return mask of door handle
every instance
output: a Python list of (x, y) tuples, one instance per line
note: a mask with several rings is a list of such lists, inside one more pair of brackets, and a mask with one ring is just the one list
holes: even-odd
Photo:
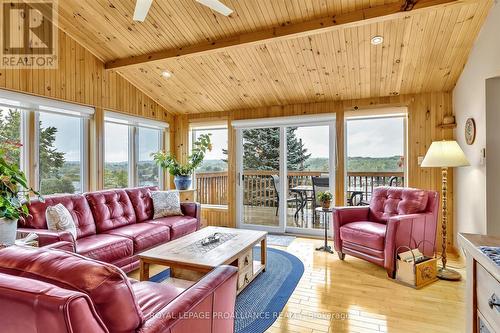
[(488, 300), (488, 304), (491, 309), (495, 308), (498, 311), (496, 312), (500, 312), (500, 301), (496, 295), (495, 292)]

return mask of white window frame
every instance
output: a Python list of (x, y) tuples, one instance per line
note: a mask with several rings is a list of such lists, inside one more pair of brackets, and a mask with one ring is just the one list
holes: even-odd
[[(20, 133), (23, 146), (21, 150), (21, 161), (20, 165), (21, 169), (26, 175), (30, 184), (34, 184), (35, 190), (40, 190), (39, 159), (39, 132), (40, 130), (39, 117), (40, 112), (49, 113), (56, 113), (65, 116), (71, 116), (81, 119), (81, 145), (80, 149), (81, 155), (81, 172), (80, 176), (81, 182), (81, 194), (89, 189), (89, 172), (88, 168), (89, 152), (88, 144), (89, 134), (89, 119), (93, 117), (95, 109), (88, 106), (65, 102), (43, 97), (42, 97), (0, 89), (0, 105), (7, 107), (15, 108), (21, 112), (21, 124)], [(30, 117), (33, 121), (34, 125), (33, 142), (30, 141)], [(35, 179), (29, 179), (32, 174)], [(29, 153), (34, 150), (33, 156)], [(31, 147), (32, 143), (36, 146)], [(34, 172), (30, 173), (31, 169)]]
[[(128, 149), (128, 187), (135, 187), (139, 186), (138, 181), (138, 165), (139, 145), (139, 128), (147, 128), (154, 129), (159, 131), (158, 140), (158, 145), (160, 150), (166, 150), (165, 138), (169, 128), (168, 123), (144, 118), (127, 115), (111, 111), (105, 111), (104, 122), (128, 126), (128, 138), (129, 142)], [(165, 174), (164, 169), (158, 166), (159, 171), (158, 188), (165, 189)], [(104, 156), (104, 163), (106, 163), (106, 156)]]

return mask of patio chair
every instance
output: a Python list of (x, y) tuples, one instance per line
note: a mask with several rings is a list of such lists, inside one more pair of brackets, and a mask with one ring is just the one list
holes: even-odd
[(330, 191), (329, 180), (329, 176), (321, 176), (319, 177), (311, 177), (312, 179), (312, 188), (313, 188), (311, 201), (312, 205), (313, 217), (313, 224), (316, 220), (316, 213), (315, 209), (321, 206), (321, 204), (318, 199), (316, 195), (320, 192)]
[(349, 207), (350, 206), (362, 206), (367, 204), (363, 201), (364, 199), (364, 193), (360, 191), (353, 191), (347, 201)]
[[(276, 199), (275, 197), (276, 203), (276, 216), (278, 216), (279, 206), (279, 201), (280, 203), (279, 196), (279, 189), (280, 183), (279, 176), (277, 175), (271, 175), (273, 182), (274, 189), (276, 194)], [(291, 198), (289, 194), (287, 197), (287, 207), (289, 203), (294, 203), (296, 208), (298, 207), (299, 201), (297, 194), (294, 194)]]

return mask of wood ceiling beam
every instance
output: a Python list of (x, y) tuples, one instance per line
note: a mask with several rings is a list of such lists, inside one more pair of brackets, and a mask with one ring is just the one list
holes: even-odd
[(399, 3), (386, 4), (339, 15), (288, 25), (284, 25), (255, 32), (247, 33), (211, 42), (173, 49), (167, 49), (147, 54), (118, 59), (110, 61), (105, 64), (105, 69), (121, 69), (173, 58), (197, 56), (223, 51), (231, 48), (255, 45), (278, 40), (309, 36), (330, 31), (339, 28), (344, 28), (386, 20), (408, 15), (410, 11), (413, 13), (424, 10), (435, 9), (446, 6), (457, 5), (474, 2), (479, 0), (405, 0)]

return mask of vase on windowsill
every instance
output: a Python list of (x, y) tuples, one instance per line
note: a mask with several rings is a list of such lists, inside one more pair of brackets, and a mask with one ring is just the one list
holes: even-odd
[(176, 189), (179, 190), (186, 190), (190, 188), (191, 186), (192, 180), (192, 176), (190, 175), (178, 175), (174, 177), (174, 181)]
[(11, 220), (4, 218), (0, 218), (0, 245), (9, 246), (14, 244), (16, 239), (17, 231), (17, 221), (15, 220)]
[(193, 173), (202, 163), (208, 150), (211, 151), (212, 147), (210, 138), (211, 134), (202, 134), (193, 144), (192, 154), (188, 156), (188, 162), (183, 164), (180, 163), (172, 153), (168, 153), (161, 151), (152, 154), (153, 158), (157, 165), (166, 170), (174, 177), (174, 182), (177, 190), (188, 190), (191, 186)]

